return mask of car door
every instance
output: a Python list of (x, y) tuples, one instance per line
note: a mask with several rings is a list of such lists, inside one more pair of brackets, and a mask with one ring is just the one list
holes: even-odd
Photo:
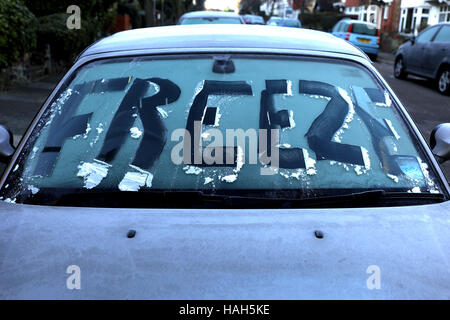
[(449, 57), (450, 53), (450, 25), (443, 25), (437, 33), (432, 41), (428, 44), (426, 49), (425, 56), (422, 62), (422, 72), (427, 76), (431, 78), (435, 78), (437, 72), (444, 59)]
[(406, 54), (407, 68), (408, 72), (410, 72), (422, 75), (424, 73), (422, 69), (423, 60), (425, 57), (425, 53), (430, 46), (431, 45), (431, 41), (439, 28), (439, 26), (435, 26), (427, 29), (420, 34), (419, 35), (412, 44)]

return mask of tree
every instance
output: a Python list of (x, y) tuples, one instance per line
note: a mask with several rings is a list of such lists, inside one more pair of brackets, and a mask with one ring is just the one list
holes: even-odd
[(36, 33), (37, 21), (34, 15), (25, 7), (21, 1), (13, 0), (0, 0), (0, 68), (10, 65), (15, 62), (19, 61), (23, 56), (27, 52), (35, 47), (36, 43)]
[(29, 0), (24, 0), (25, 3), (28, 9), (37, 17), (45, 16), (53, 14), (61, 13), (65, 13), (68, 6), (75, 4), (80, 7), (82, 15), (83, 16), (95, 17), (101, 15), (106, 12), (111, 6), (120, 1), (118, 0), (79, 0), (75, 1), (71, 0), (47, 0), (43, 1)]
[(197, 0), (196, 3), (196, 8), (194, 9), (201, 11), (201, 10), (205, 10), (205, 5), (204, 7), (205, 0)]
[(155, 19), (157, 11), (159, 12), (164, 21), (164, 25), (169, 24), (173, 24), (177, 22), (181, 15), (188, 11), (199, 10), (204, 10), (204, 0), (197, 0), (196, 5), (193, 4), (193, 0), (140, 0), (141, 5), (144, 9), (146, 13), (146, 26), (149, 27), (157, 25), (157, 21)]
[(260, 11), (260, 7), (262, 3), (262, 1), (260, 0), (241, 0), (241, 1), (239, 5), (239, 13), (242, 14), (258, 14)]
[(154, 10), (155, 6), (155, 3), (153, 3), (157, 0), (145, 0), (144, 5), (145, 15), (146, 19), (146, 26), (149, 27), (150, 27), (155, 25), (155, 14)]

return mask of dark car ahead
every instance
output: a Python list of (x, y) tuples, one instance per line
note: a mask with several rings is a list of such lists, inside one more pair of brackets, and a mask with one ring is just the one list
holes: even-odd
[(244, 20), (239, 14), (232, 12), (210, 11), (197, 11), (191, 12), (185, 14), (180, 18), (178, 23), (179, 25), (206, 24), (245, 24)]
[(279, 17), (272, 17), (268, 20), (267, 25), (279, 26), (284, 27), (301, 28), (301, 22), (297, 19), (291, 19)]
[(438, 91), (443, 94), (450, 94), (450, 82), (449, 78), (450, 72), (450, 23), (441, 23), (430, 27), (421, 32), (417, 37), (413, 37), (399, 48), (396, 54), (394, 69), (394, 74), (396, 78), (405, 79), (409, 73), (435, 80)]

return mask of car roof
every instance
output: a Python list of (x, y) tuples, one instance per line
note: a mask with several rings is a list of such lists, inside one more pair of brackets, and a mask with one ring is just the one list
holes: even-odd
[(446, 25), (450, 26), (450, 22), (442, 22), (432, 25), (431, 25), (427, 28), (438, 26)]
[(306, 50), (355, 55), (367, 59), (361, 51), (345, 41), (325, 32), (303, 29), (292, 29), (273, 26), (257, 25), (210, 25), (206, 28), (202, 25), (183, 25), (147, 28), (143, 28), (120, 32), (100, 40), (88, 47), (78, 58), (96, 54), (141, 50), (154, 51), (160, 50), (180, 52), (180, 49), (192, 52), (198, 49), (222, 49), (227, 50), (231, 48), (236, 49), (253, 49), (257, 52), (264, 51), (270, 53), (270, 50)]
[(344, 19), (340, 21), (344, 21), (352, 23), (364, 24), (374, 26), (376, 27), (376, 24), (370, 22), (364, 21), (353, 19)]
[(189, 12), (182, 15), (180, 19), (188, 18), (201, 17), (231, 17), (240, 18), (240, 15), (234, 12), (213, 11), (192, 11), (194, 12)]

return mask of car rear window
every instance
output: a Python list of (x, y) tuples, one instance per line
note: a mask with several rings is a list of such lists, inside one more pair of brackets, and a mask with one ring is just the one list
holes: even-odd
[(278, 25), (282, 23), (282, 19), (280, 18), (270, 18), (268, 22), (269, 25)]
[(427, 160), (387, 92), (367, 69), (355, 63), (319, 58), (309, 58), (237, 55), (198, 55), (192, 56), (114, 58), (89, 63), (75, 72), (45, 111), (31, 134), (2, 191), (2, 199), (35, 204), (52, 204), (61, 196), (100, 192), (107, 205), (114, 203), (116, 191), (141, 193), (171, 190), (197, 190), (223, 194), (236, 193), (243, 195), (249, 192), (270, 198), (282, 191), (283, 197), (315, 198), (319, 195), (335, 195), (347, 190), (393, 190), (405, 192), (438, 193), (440, 189)]
[(182, 25), (203, 24), (242, 24), (242, 22), (239, 18), (231, 17), (194, 17), (190, 18), (186, 18), (182, 19), (180, 24)]
[(296, 20), (284, 20), (283, 25), (289, 27), (300, 27), (300, 23)]
[(375, 26), (372, 26), (367, 24), (357, 23), (353, 23), (352, 29), (352, 33), (364, 35), (373, 36), (377, 36), (377, 30)]
[(264, 24), (264, 19), (261, 17), (252, 17), (251, 20), (253, 23), (259, 23)]

